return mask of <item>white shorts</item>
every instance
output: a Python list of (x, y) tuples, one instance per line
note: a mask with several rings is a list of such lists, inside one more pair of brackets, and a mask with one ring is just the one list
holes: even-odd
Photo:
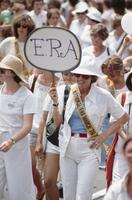
[(47, 140), (46, 147), (46, 153), (50, 153), (59, 154), (59, 147), (55, 145), (54, 145), (50, 142)]

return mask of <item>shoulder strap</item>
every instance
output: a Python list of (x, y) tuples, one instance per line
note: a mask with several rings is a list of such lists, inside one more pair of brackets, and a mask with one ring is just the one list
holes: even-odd
[(37, 80), (38, 76), (39, 75), (34, 75), (31, 87), (30, 91), (31, 90), (33, 92), (34, 92), (35, 84)]
[(64, 122), (64, 118), (66, 106), (67, 101), (69, 96), (70, 90), (70, 86), (66, 85), (64, 92), (64, 104), (62, 116), (63, 117), (63, 121), (62, 125)]
[(125, 38), (127, 34), (125, 34), (120, 43), (116, 51), (118, 52), (120, 49)]
[(109, 57), (110, 55), (109, 46), (108, 48), (107, 46), (107, 53)]

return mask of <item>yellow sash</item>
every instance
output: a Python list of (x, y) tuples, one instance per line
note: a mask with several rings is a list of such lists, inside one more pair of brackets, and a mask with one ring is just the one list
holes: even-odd
[(22, 57), (20, 53), (19, 46), (17, 38), (15, 38), (15, 45), (16, 55), (23, 63), (23, 69), (24, 67), (23, 75), (27, 77), (28, 78), (31, 74), (25, 65), (24, 59)]
[[(80, 92), (77, 84), (75, 84), (71, 86), (71, 91), (72, 89), (73, 96), (77, 109), (77, 110), (82, 121), (87, 132), (87, 134), (90, 134), (91, 138), (93, 138), (97, 136), (98, 136), (98, 134), (95, 129), (87, 113), (86, 112), (82, 101), (81, 98)], [(110, 148), (105, 144), (103, 142), (103, 146), (106, 151), (107, 152), (108, 152), (108, 148)]]

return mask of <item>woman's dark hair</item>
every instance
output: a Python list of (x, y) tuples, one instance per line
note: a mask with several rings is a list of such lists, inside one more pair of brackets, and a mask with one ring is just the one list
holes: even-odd
[(112, 3), (111, 0), (104, 0), (104, 2), (103, 2), (106, 7), (110, 9), (112, 7)]
[(126, 140), (123, 145), (123, 149), (122, 147), (123, 151), (124, 152), (128, 144), (128, 143), (132, 141), (132, 136), (129, 136)]
[(91, 83), (95, 83), (97, 81), (98, 77), (93, 75), (91, 77)]
[(21, 78), (18, 76), (17, 76), (15, 72), (11, 70), (14, 75), (14, 81), (18, 83), (22, 82)]
[(59, 9), (61, 8), (61, 3), (57, 0), (50, 0), (47, 5), (48, 7), (48, 9), (56, 8)]
[(123, 15), (125, 14), (125, 9), (126, 5), (125, 0), (112, 0), (112, 7), (114, 10), (116, 14)]
[(22, 82), (22, 80), (16, 75), (15, 74), (14, 81), (18, 83)]
[(126, 85), (129, 91), (132, 91), (132, 73), (131, 71), (127, 78), (126, 83)]
[(13, 27), (14, 35), (17, 39), (18, 37), (18, 28), (21, 24), (22, 22), (26, 27), (27, 25), (28, 32), (27, 30), (27, 35), (32, 31), (35, 29), (35, 25), (32, 19), (29, 15), (24, 14), (24, 15), (19, 16), (13, 20)]
[(98, 37), (102, 39), (103, 41), (107, 38), (109, 34), (107, 29), (104, 24), (100, 23), (96, 24), (92, 27), (92, 28), (90, 32), (90, 36), (94, 37)]
[(60, 15), (59, 9), (55, 8), (51, 8), (53, 9), (49, 9), (47, 12), (47, 20), (46, 25), (48, 26), (49, 25), (48, 21), (52, 16), (54, 13), (58, 14), (59, 17)]
[(34, 6), (35, 1), (36, 2), (40, 2), (44, 3), (43, 0), (32, 0), (32, 9)]

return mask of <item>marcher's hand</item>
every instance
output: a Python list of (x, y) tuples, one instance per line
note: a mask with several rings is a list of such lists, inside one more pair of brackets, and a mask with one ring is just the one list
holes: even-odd
[(43, 153), (43, 147), (42, 143), (37, 143), (35, 149), (35, 153), (37, 156), (41, 156)]
[(132, 43), (132, 36), (131, 35), (127, 35), (124, 40), (122, 46), (123, 44), (124, 49), (125, 48)]
[(97, 149), (102, 146), (105, 140), (107, 139), (105, 134), (103, 134), (96, 137), (92, 138), (91, 137), (91, 142), (92, 140), (90, 147), (91, 148), (96, 148)]
[(1, 144), (0, 145), (0, 151), (1, 151), (5, 152), (9, 150), (12, 146), (13, 145), (12, 140), (8, 139), (10, 140), (5, 141)]
[(58, 103), (58, 95), (56, 89), (56, 87), (51, 87), (49, 90), (49, 94), (54, 103)]

